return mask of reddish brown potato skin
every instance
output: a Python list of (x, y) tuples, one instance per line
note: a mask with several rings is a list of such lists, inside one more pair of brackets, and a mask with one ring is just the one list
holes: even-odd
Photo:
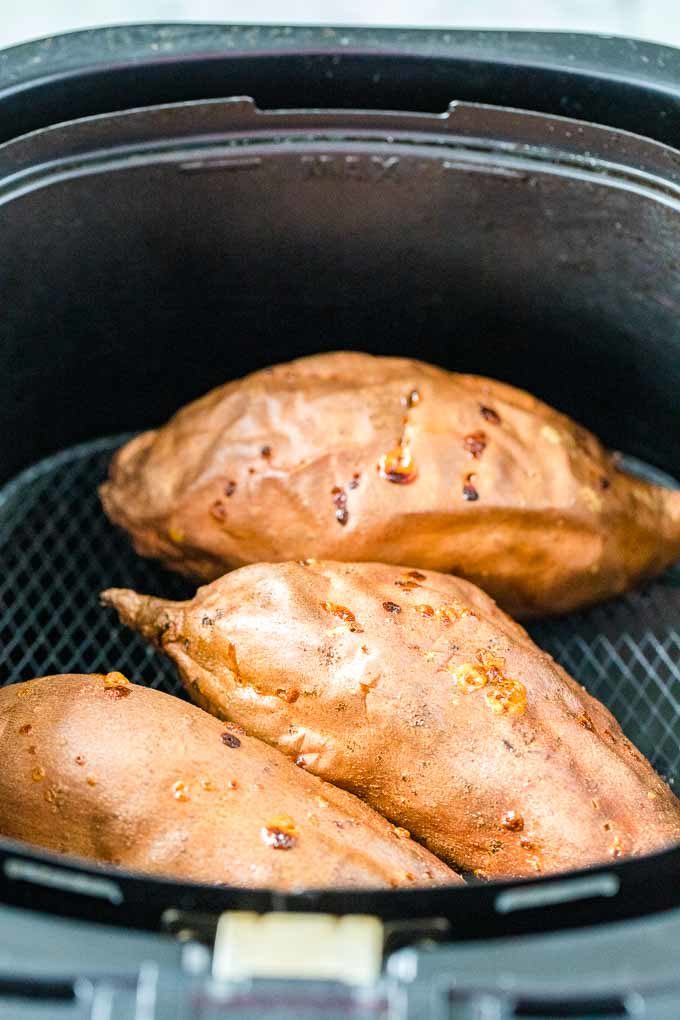
[(132, 870), (199, 882), (282, 889), (414, 886), (463, 881), (443, 864), (354, 797), (305, 773), (275, 750), (178, 699), (138, 685), (108, 689), (103, 675), (64, 675), (39, 679), (0, 690), (0, 834), (10, 838)]
[[(377, 564), (315, 562), (244, 567), (199, 590), (192, 602), (174, 603), (115, 589), (104, 596), (125, 622), (153, 640), (176, 664), (189, 694), (210, 711), (236, 722), (293, 757), (308, 770), (355, 793), (454, 866), (487, 877), (524, 876), (563, 870), (655, 850), (680, 839), (680, 803), (624, 735), (612, 715), (531, 642), (529, 636), (474, 585), (449, 576)], [(497, 663), (502, 681), (461, 687), (457, 680), (459, 666), (478, 666), (483, 660)], [(492, 705), (504, 682), (508, 689), (527, 692), (524, 712), (495, 712)]]
[[(568, 611), (616, 594), (657, 573), (680, 557), (680, 495), (623, 475), (597, 440), (569, 419), (519, 389), (484, 378), (455, 374), (412, 360), (341, 352), (311, 357), (267, 369), (221, 387), (181, 410), (162, 428), (136, 437), (118, 452), (100, 496), (109, 518), (130, 532), (137, 550), (189, 575), (209, 580), (246, 563), (317, 558), (402, 564), (454, 573), (478, 583), (516, 618)], [(380, 462), (400, 443), (411, 465)]]

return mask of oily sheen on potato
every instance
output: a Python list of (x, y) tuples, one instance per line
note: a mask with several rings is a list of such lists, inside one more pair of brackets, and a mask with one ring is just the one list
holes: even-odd
[(201, 882), (293, 890), (308, 888), (392, 887), (461, 882), (459, 876), (356, 798), (304, 772), (276, 750), (191, 705), (157, 691), (129, 683), (119, 672), (105, 675), (63, 675), (38, 679), (0, 689), (0, 832), (4, 836), (131, 870)]
[(355, 793), (455, 867), (485, 877), (528, 876), (580, 867), (657, 849), (680, 839), (680, 802), (625, 736), (610, 712), (573, 680), (479, 589), (468, 582), (434, 572), (369, 563), (352, 564), (311, 561), (247, 566), (199, 589), (193, 600), (177, 603), (116, 589), (103, 594), (124, 622), (154, 642), (174, 662), (191, 697), (218, 716), (234, 721), (291, 756), (299, 766)]
[(616, 594), (657, 573), (680, 557), (680, 494), (625, 475), (595, 437), (564, 416), (521, 390), (489, 379), (452, 373), (414, 360), (341, 352), (310, 357), (261, 371), (216, 389), (179, 411), (165, 426), (134, 438), (117, 453), (100, 496), (108, 516), (129, 532), (139, 553), (160, 559), (169, 567), (201, 579), (214, 579), (233, 567), (260, 561), (283, 561), (312, 557), (348, 561), (378, 561), (451, 572), (480, 584), (513, 616), (526, 617), (572, 610)]

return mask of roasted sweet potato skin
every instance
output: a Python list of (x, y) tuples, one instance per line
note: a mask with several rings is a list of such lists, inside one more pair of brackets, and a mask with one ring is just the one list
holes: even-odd
[(101, 495), (108, 516), (131, 533), (137, 550), (187, 574), (208, 580), (246, 563), (314, 557), (347, 561), (379, 561), (455, 573), (479, 584), (516, 618), (563, 612), (612, 596), (655, 574), (680, 557), (680, 495), (624, 475), (596, 439), (565, 416), (516, 388), (483, 378), (451, 373), (413, 360), (340, 352), (310, 357), (264, 370), (215, 390), (179, 411), (163, 428), (136, 437), (117, 453)]
[(478, 588), (467, 582), (442, 574), (385, 565), (311, 562), (253, 565), (233, 572), (199, 590), (191, 602), (173, 603), (117, 589), (104, 594), (104, 601), (116, 607), (123, 621), (153, 641), (175, 662), (190, 696), (219, 717), (231, 719), (290, 755), (304, 768), (353, 792), (457, 868), (484, 877), (527, 876), (570, 869), (655, 850), (680, 839), (680, 803), (625, 736), (610, 712), (572, 679)]
[(460, 877), (356, 798), (305, 773), (276, 750), (177, 698), (134, 684), (116, 673), (107, 675), (65, 675), (42, 678), (0, 690), (0, 832), (4, 836), (130, 870), (201, 882), (292, 891), (307, 888), (395, 887), (460, 882)]

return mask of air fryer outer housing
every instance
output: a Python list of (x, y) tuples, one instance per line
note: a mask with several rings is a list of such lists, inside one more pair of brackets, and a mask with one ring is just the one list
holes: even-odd
[[(1, 339), (0, 484), (43, 457), (108, 434), (150, 426), (208, 387), (274, 361), (337, 346), (417, 356), (454, 368), (497, 376), (532, 390), (590, 426), (611, 445), (680, 477), (677, 422), (680, 184), (680, 55), (672, 49), (634, 42), (575, 35), (203, 26), (137, 26), (58, 37), (0, 53)], [(38, 932), (51, 914), (129, 929), (160, 930), (210, 942), (218, 916), (226, 909), (375, 914), (389, 924), (387, 982), (411, 986), (410, 1005), (465, 957), (470, 980), (449, 981), (441, 1009), (467, 1010), (472, 1002), (516, 1003), (539, 995), (523, 962), (561, 946), (595, 945), (588, 993), (555, 970), (541, 1001), (554, 1005), (560, 997), (617, 1008), (634, 994), (676, 996), (668, 947), (679, 946), (680, 849), (553, 879), (415, 892), (278, 894), (195, 886), (120, 874), (4, 843), (0, 847), (0, 895), (9, 908), (39, 909)], [(510, 993), (496, 975), (483, 974), (472, 941), (524, 937), (494, 945), (513, 956), (517, 987)], [(633, 958), (616, 978), (597, 966), (649, 927), (656, 960)], [(159, 935), (169, 982), (184, 981), (177, 944)], [(28, 493), (37, 476), (29, 470), (4, 488), (3, 507)], [(665, 765), (676, 768), (678, 720), (664, 718)], [(123, 996), (152, 979), (125, 969)], [(394, 947), (417, 944), (425, 936), (446, 944), (439, 950)], [(58, 986), (68, 1002), (74, 970)], [(589, 933), (540, 935), (569, 928)], [(76, 1008), (95, 1009), (82, 994)]]

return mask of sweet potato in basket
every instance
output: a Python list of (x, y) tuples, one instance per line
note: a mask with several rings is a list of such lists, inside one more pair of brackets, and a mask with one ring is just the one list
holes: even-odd
[(233, 567), (259, 561), (283, 561), (312, 557), (349, 561), (380, 561), (455, 573), (482, 586), (517, 618), (568, 611), (620, 593), (680, 558), (680, 494), (625, 475), (597, 440), (573, 421), (517, 388), (487, 379), (452, 373), (412, 360), (343, 352), (309, 357), (259, 372), (219, 388), (179, 411), (165, 426), (134, 438), (117, 453), (101, 495), (108, 516), (131, 534), (137, 551), (200, 579), (214, 579)]
[(480, 590), (466, 581), (428, 571), (369, 563), (352, 564), (311, 561), (245, 566), (198, 590), (194, 599), (179, 604), (121, 589), (104, 593), (104, 602), (114, 605), (123, 621), (152, 641), (175, 663), (191, 697), (218, 716), (232, 720), (291, 756), (299, 766), (356, 793), (454, 867), (485, 877), (532, 876), (653, 851), (680, 839), (680, 802), (626, 737), (609, 711), (568, 675)]
[(4, 836), (131, 870), (208, 883), (295, 890), (306, 888), (394, 887), (462, 882), (459, 876), (353, 796), (305, 773), (274, 749), (177, 698), (128, 682), (120, 673), (47, 677), (0, 689), (0, 833)]

